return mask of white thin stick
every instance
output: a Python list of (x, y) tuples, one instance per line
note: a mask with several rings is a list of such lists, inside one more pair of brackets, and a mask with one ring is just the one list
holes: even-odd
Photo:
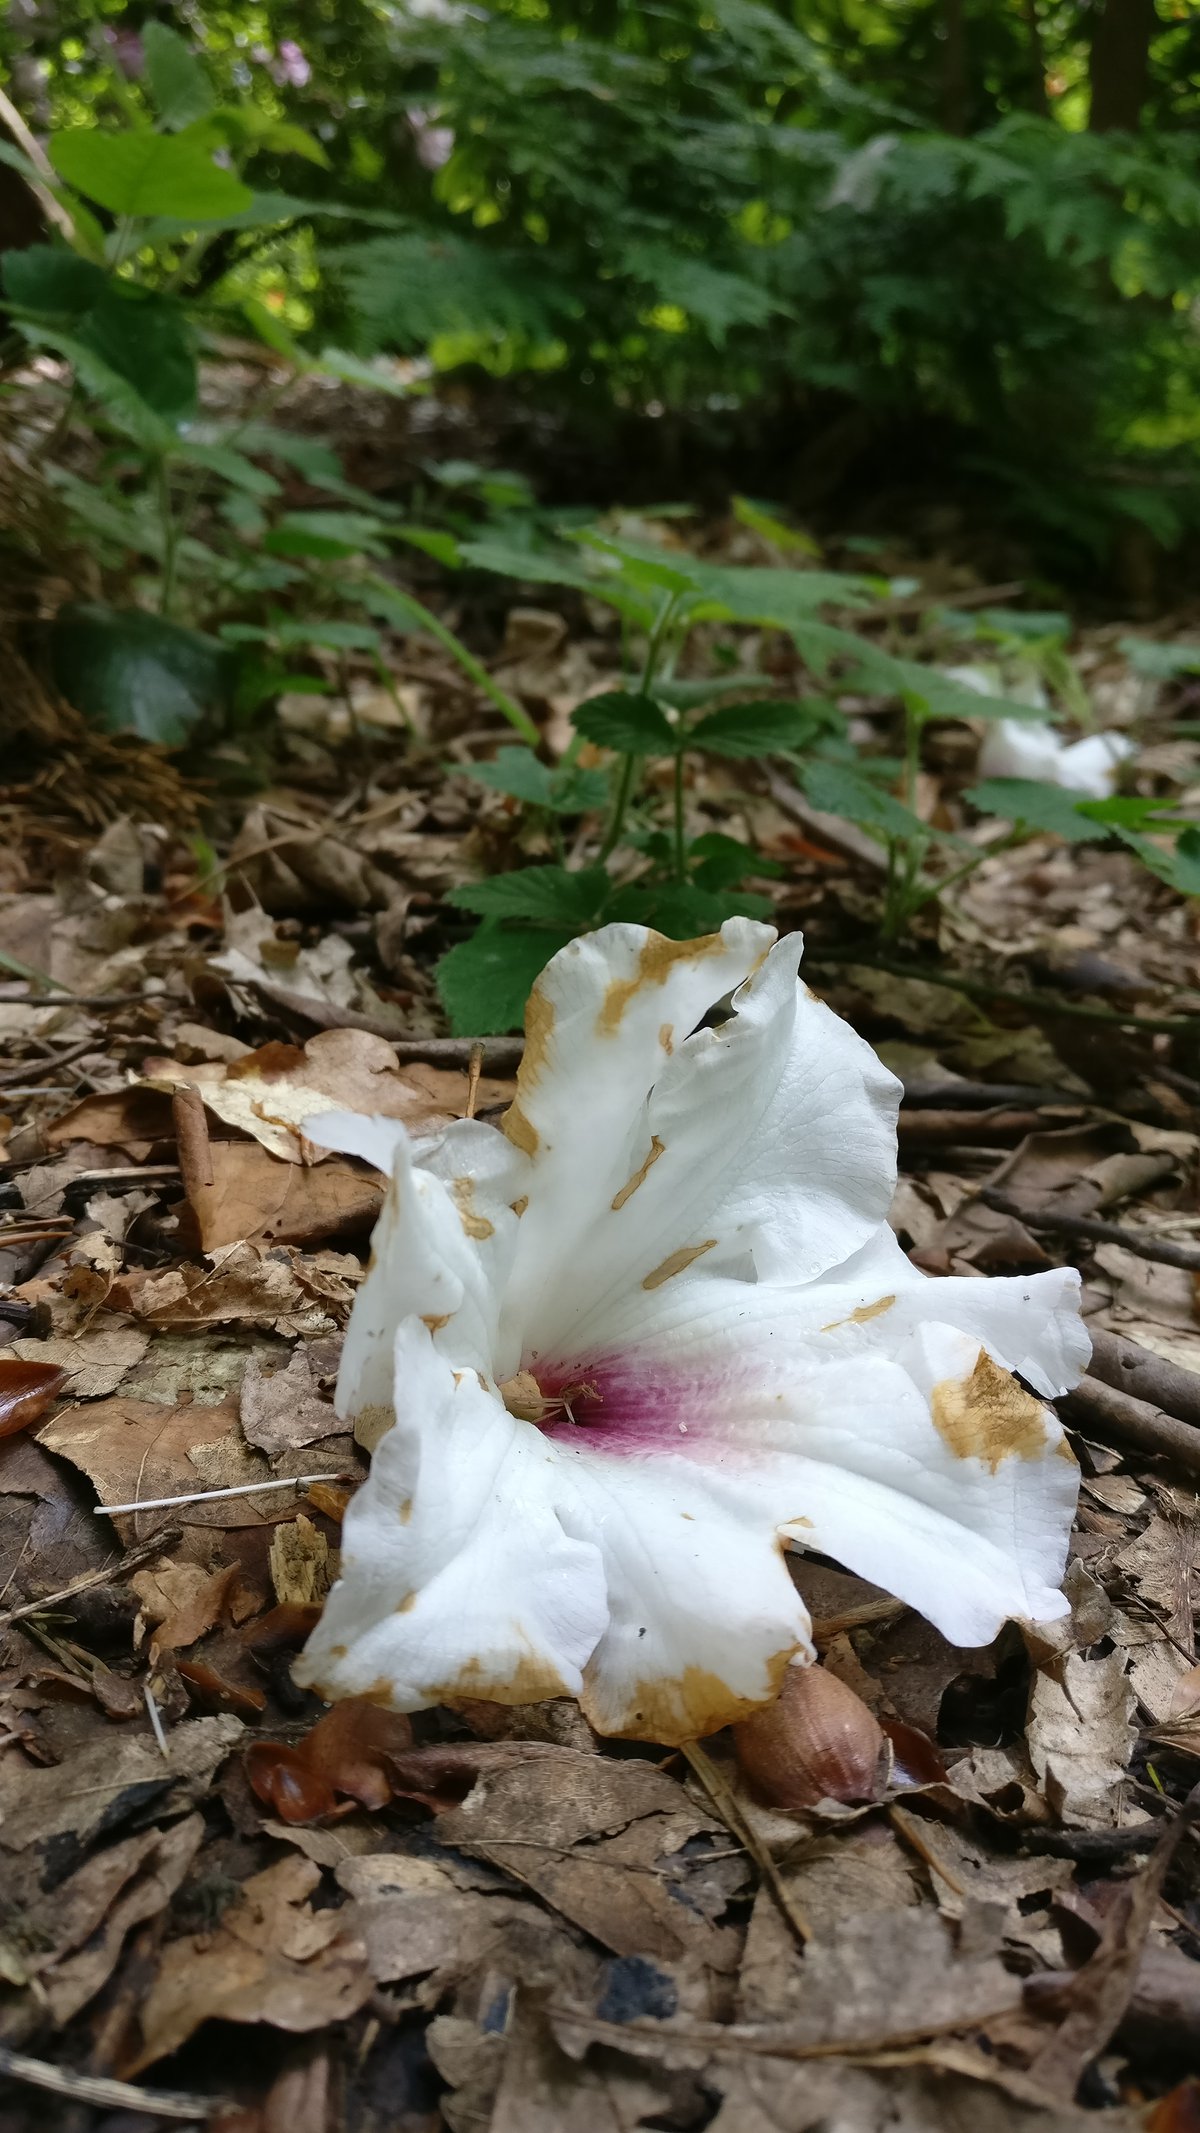
[(158, 1707), (148, 1681), (144, 1686), (144, 1698), (151, 1724), (159, 1750), (164, 1758), (168, 1758), (168, 1746)]
[(352, 1478), (343, 1474), (326, 1474), (273, 1479), (250, 1484), (153, 1499), (144, 1499), (114, 1506), (97, 1505), (100, 1514), (114, 1517), (153, 1509), (168, 1508), (245, 1496), (283, 1488), (305, 1489), (317, 1483), (328, 1484), (343, 1483)]
[(41, 174), (44, 184), (26, 180), (47, 217), (70, 242), (75, 238), (75, 225), (72, 217), (50, 188), (57, 183), (57, 176), (44, 151), (7, 95), (0, 88), (0, 119), (28, 159)]

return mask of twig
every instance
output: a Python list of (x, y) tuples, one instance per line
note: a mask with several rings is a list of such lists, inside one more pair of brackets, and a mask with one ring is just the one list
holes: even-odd
[(1184, 1422), (1200, 1426), (1200, 1376), (1126, 1338), (1089, 1324), (1093, 1347), (1089, 1375)]
[(0, 2045), (0, 2075), (73, 2100), (104, 2108), (179, 2120), (205, 2120), (230, 2109), (225, 2100), (149, 2090), (111, 2077), (80, 2074)]
[(1123, 1450), (1133, 1449), (1151, 1456), (1162, 1456), (1183, 1473), (1200, 1479), (1200, 1430), (1091, 1376), (1085, 1376), (1071, 1394), (1059, 1403), (1063, 1418), (1085, 1436), (1094, 1436)]
[(698, 1742), (683, 1743), (681, 1751), (691, 1765), (717, 1813), (736, 1839), (744, 1845), (765, 1879), (784, 1920), (802, 1948), (811, 1937), (813, 1931), (803, 1913), (790, 1897), (778, 1868), (768, 1849), (743, 1815), (734, 1796), (716, 1765)]
[(88, 1589), (123, 1579), (134, 1569), (153, 1556), (158, 1554), (179, 1537), (179, 1528), (169, 1526), (162, 1529), (153, 1537), (129, 1549), (123, 1557), (92, 1571), (82, 1574), (65, 1587), (49, 1595), (28, 1601), (0, 1615), (0, 1633), (27, 1616), (51, 1611), (61, 1603)]
[(482, 1040), (476, 1040), (471, 1046), (468, 1064), (468, 1086), (465, 1113), (466, 1120), (472, 1120), (475, 1114), (484, 1059), (484, 1046)]
[(1149, 1017), (1064, 1000), (1055, 995), (1010, 989), (936, 969), (875, 955), (866, 948), (818, 948), (806, 957), (807, 969), (835, 968), (848, 964), (957, 991), (985, 1003), (997, 1001), (1024, 1008), (1035, 1014), (1086, 1021), (1151, 1033), (1178, 1033), (1200, 1031), (1200, 1015)]
[(496, 1076), (515, 1072), (520, 1065), (524, 1050), (524, 1037), (504, 1036), (479, 1039), (446, 1037), (400, 1038), (393, 1036), (389, 1039), (401, 1065), (419, 1063), (468, 1069), (476, 1045), (482, 1047), (484, 1067)]
[(161, 1755), (166, 1759), (169, 1755), (168, 1746), (158, 1706), (148, 1681), (144, 1684), (143, 1695), (152, 1729)]
[(0, 120), (38, 173), (41, 181), (26, 177), (26, 182), (47, 219), (71, 245), (75, 242), (76, 232), (73, 217), (57, 198), (53, 189), (58, 183), (57, 176), (44, 151), (19, 112), (0, 88)]
[(902, 1103), (918, 1110), (987, 1110), (995, 1107), (1035, 1109), (1058, 1107), (1077, 1110), (1089, 1104), (1088, 1094), (1032, 1084), (994, 1084), (964, 1080), (923, 1081), (918, 1077), (904, 1080)]
[(97, 1509), (101, 1515), (113, 1517), (154, 1509), (179, 1507), (201, 1502), (205, 1503), (251, 1495), (284, 1488), (303, 1490), (317, 1483), (340, 1484), (359, 1479), (357, 1475), (338, 1473), (272, 1479), (254, 1483), (153, 1499), (144, 1499), (114, 1506), (98, 1504)]
[(26, 1060), (0, 1074), (0, 1087), (14, 1093), (23, 1076), (30, 1078), (41, 1072), (56, 1071), (80, 1058), (87, 1052), (96, 1048), (97, 1038), (90, 1034), (75, 1044), (58, 1053), (52, 1053), (43, 1060)]
[(1200, 1271), (1200, 1246), (1178, 1244), (1091, 1216), (1028, 1206), (993, 1187), (983, 1187), (978, 1195), (984, 1204), (995, 1211), (1015, 1218), (1034, 1231), (1043, 1230), (1090, 1242), (1108, 1243), (1120, 1246), (1139, 1258), (1192, 1271)]

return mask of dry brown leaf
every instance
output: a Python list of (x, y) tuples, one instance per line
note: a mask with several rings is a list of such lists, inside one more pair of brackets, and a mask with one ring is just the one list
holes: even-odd
[(383, 1183), (377, 1174), (340, 1157), (330, 1157), (315, 1168), (303, 1168), (279, 1159), (253, 1141), (213, 1140), (210, 1145), (213, 1184), (193, 1184), (189, 1209), (193, 1240), (207, 1253), (246, 1240), (271, 1244), (305, 1245), (363, 1240), (370, 1234), (382, 1203)]
[(125, 1839), (93, 1856), (64, 1885), (45, 1897), (29, 1916), (26, 1929), (38, 1951), (30, 1961), (55, 2022), (62, 2025), (74, 2018), (105, 1984), (117, 1964), (126, 1937), (134, 1927), (159, 1914), (177, 1890), (198, 1851), (206, 1830), (202, 1815), (193, 1814), (166, 1830), (152, 1830)]
[(50, 1148), (59, 1148), (73, 1142), (86, 1142), (96, 1147), (124, 1149), (132, 1161), (144, 1161), (155, 1143), (174, 1139), (169, 1097), (149, 1086), (134, 1085), (85, 1097), (45, 1127), (45, 1141)]
[(281, 1368), (276, 1358), (255, 1354), (249, 1358), (240, 1393), (241, 1422), (248, 1441), (271, 1457), (343, 1432), (346, 1426), (338, 1417), (331, 1400), (320, 1393), (314, 1377), (310, 1347), (300, 1342)]
[(143, 1617), (153, 1627), (152, 1652), (187, 1649), (216, 1625), (229, 1609), (240, 1573), (237, 1565), (210, 1573), (192, 1563), (169, 1563), (135, 1573), (129, 1583), (138, 1596)]
[(109, 1323), (88, 1327), (78, 1338), (17, 1339), (0, 1351), (0, 1360), (14, 1359), (56, 1366), (65, 1373), (62, 1396), (73, 1400), (103, 1398), (113, 1394), (126, 1376), (145, 1356), (150, 1340), (149, 1333), (135, 1326)]
[[(895, 1914), (919, 1903), (915, 1862), (905, 1852), (891, 1829), (869, 1820), (807, 1844), (799, 1861), (783, 1861), (779, 1869), (786, 1895), (814, 1933), (830, 1934), (843, 1919), (869, 1912)], [(787, 2021), (805, 1992), (805, 1972), (798, 1960), (795, 1939), (770, 1888), (762, 1887), (756, 1896), (740, 1967), (738, 2018), (755, 2022)]]
[[(390, 1042), (364, 1031), (347, 1028), (321, 1031), (299, 1046), (271, 1042), (231, 1064), (205, 1063), (190, 1066), (157, 1057), (146, 1061), (143, 1071), (147, 1087), (168, 1092), (190, 1084), (198, 1087), (207, 1108), (226, 1123), (251, 1136), (273, 1155), (296, 1165), (321, 1161), (326, 1151), (303, 1138), (304, 1123), (324, 1111), (343, 1110), (398, 1119), (414, 1134), (427, 1134), (464, 1115), (468, 1086), (466, 1074), (420, 1064), (400, 1069)], [(510, 1102), (514, 1086), (510, 1081), (480, 1081), (477, 1101), (479, 1109)]]
[(349, 2019), (367, 2000), (373, 1986), (362, 1943), (346, 1934), (337, 1911), (314, 1912), (307, 1901), (321, 1879), (321, 1869), (295, 1855), (250, 1878), (214, 1933), (188, 1936), (167, 1944), (159, 1971), (139, 2009), (140, 2043), (121, 2072), (128, 2078), (176, 2050), (210, 2018), (269, 2026), (303, 2034)]
[(15, 1435), (40, 1418), (64, 1385), (66, 1374), (62, 1368), (42, 1361), (27, 1361), (13, 1357), (0, 1357), (0, 1437)]
[(396, 1853), (343, 1859), (336, 1870), (339, 1883), (355, 1901), (352, 1916), (353, 1929), (366, 1943), (368, 1963), (376, 1983), (393, 1983), (432, 1972), (439, 1992), (465, 1971), (494, 1962), (503, 1967), (506, 1939), (513, 1929), (546, 1916), (526, 1900), (457, 1888), (451, 1878), (433, 1862)]
[[(312, 1285), (299, 1280), (297, 1267), (284, 1248), (265, 1250), (248, 1243), (212, 1251), (210, 1270), (186, 1263), (159, 1273), (137, 1272), (126, 1276), (111, 1292), (111, 1302), (154, 1327), (187, 1328), (246, 1323), (292, 1336), (328, 1332), (330, 1315), (325, 1297), (317, 1302)], [(340, 1286), (347, 1307), (353, 1291), (345, 1281)], [(274, 1165), (285, 1177), (295, 1174), (281, 1166)]]
[(247, 1752), (246, 1767), (252, 1790), (286, 1823), (298, 1825), (336, 1812), (340, 1795), (376, 1811), (389, 1803), (395, 1790), (392, 1765), (411, 1746), (412, 1730), (408, 1719), (358, 1697), (336, 1704), (297, 1745), (257, 1740)]
[(1109, 1828), (1122, 1818), (1124, 1780), (1135, 1742), (1132, 1693), (1126, 1675), (1126, 1654), (1118, 1648), (1104, 1657), (1090, 1659), (1071, 1651), (1035, 1672), (1031, 1689), (1027, 1735), (1030, 1756), (1049, 1805), (1069, 1827)]
[(13, 1852), (69, 1834), (83, 1844), (100, 1826), (112, 1831), (126, 1814), (144, 1807), (147, 1786), (163, 1789), (155, 1801), (155, 1810), (162, 1815), (203, 1798), (217, 1768), (240, 1739), (245, 1729), (235, 1717), (223, 1716), (189, 1720), (167, 1731), (165, 1756), (147, 1726), (144, 1737), (115, 1736), (108, 1730), (57, 1767), (34, 1770), (11, 1753), (0, 1758), (0, 1846)]
[[(69, 1409), (38, 1429), (37, 1442), (80, 1468), (93, 1483), (102, 1503), (123, 1503), (274, 1480), (271, 1470), (261, 1455), (248, 1449), (242, 1437), (235, 1404), (174, 1406), (119, 1397), (84, 1409)], [(273, 1523), (288, 1513), (286, 1493), (277, 1489), (259, 1499), (244, 1497), (181, 1505), (172, 1515), (174, 1523), (228, 1528)], [(128, 1514), (113, 1522), (126, 1544), (139, 1537), (136, 1514)]]

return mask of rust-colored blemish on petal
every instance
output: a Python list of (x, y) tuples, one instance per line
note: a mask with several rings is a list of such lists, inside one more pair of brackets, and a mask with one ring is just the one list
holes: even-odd
[(427, 1690), (429, 1704), (452, 1704), (459, 1698), (475, 1698), (505, 1705), (520, 1705), (570, 1696), (572, 1692), (548, 1660), (531, 1649), (510, 1664), (498, 1661), (493, 1671), (476, 1657), (466, 1661), (453, 1681)]
[(659, 1044), (669, 1057), (673, 1054), (674, 1046), (674, 1032), (673, 1025), (665, 1023), (659, 1028)]
[(531, 1158), (536, 1156), (540, 1143), (537, 1131), (517, 1101), (511, 1105), (501, 1120), (501, 1127), (506, 1137), (522, 1152)]
[(521, 1370), (500, 1384), (499, 1389), (505, 1408), (516, 1418), (538, 1424), (545, 1414), (548, 1404), (542, 1394), (536, 1377), (528, 1370)]
[(474, 1206), (475, 1180), (469, 1176), (454, 1178), (451, 1184), (451, 1193), (459, 1212), (460, 1222), (465, 1234), (474, 1241), (484, 1241), (494, 1234), (494, 1224), (485, 1216), (478, 1213)]
[(400, 1523), (405, 1524), (410, 1522), (413, 1511), (413, 1498), (409, 1495), (399, 1507), (398, 1514)]
[(611, 1203), (612, 1211), (619, 1211), (643, 1182), (654, 1164), (665, 1150), (665, 1144), (658, 1135), (652, 1136), (650, 1151), (638, 1169), (614, 1197)]
[(403, 1614), (412, 1610), (416, 1603), (417, 1597), (416, 1591), (409, 1591), (393, 1610), (398, 1614)]
[(943, 1380), (933, 1388), (930, 1405), (933, 1423), (954, 1457), (981, 1459), (993, 1473), (1007, 1456), (1036, 1460), (1049, 1447), (1044, 1407), (982, 1348), (972, 1372), (968, 1377)]
[(588, 1662), (580, 1704), (591, 1725), (606, 1737), (639, 1739), (674, 1746), (705, 1738), (777, 1699), (788, 1664), (800, 1646), (793, 1642), (772, 1656), (767, 1665), (768, 1682), (761, 1697), (746, 1697), (735, 1692), (716, 1673), (699, 1666), (689, 1666), (677, 1677), (636, 1682), (618, 1723), (599, 1705), (595, 1692), (595, 1662)]
[(695, 962), (722, 953), (724, 944), (719, 933), (705, 935), (688, 941), (674, 941), (652, 931), (648, 936), (639, 954), (636, 971), (632, 978), (612, 981), (608, 987), (596, 1023), (596, 1034), (602, 1036), (616, 1035), (629, 1002), (646, 986), (664, 984), (672, 969), (678, 962)]
[(670, 1255), (655, 1269), (643, 1279), (641, 1286), (647, 1291), (655, 1289), (684, 1270), (717, 1244), (717, 1239), (711, 1238), (700, 1244), (682, 1248)]
[(1067, 1438), (1063, 1436), (1053, 1447), (1054, 1456), (1064, 1460), (1077, 1470), (1079, 1463)]
[(529, 1204), (529, 1195), (523, 1195), (511, 1204), (511, 1210), (518, 1219), (524, 1214)]
[(447, 1313), (439, 1315), (431, 1314), (422, 1314), (422, 1321), (432, 1336), (444, 1328), (450, 1321), (452, 1314)]
[(866, 1323), (881, 1315), (891, 1308), (896, 1302), (896, 1294), (889, 1294), (868, 1305), (859, 1306), (846, 1317), (840, 1320), (828, 1323), (821, 1328), (822, 1333), (836, 1330), (845, 1325)]

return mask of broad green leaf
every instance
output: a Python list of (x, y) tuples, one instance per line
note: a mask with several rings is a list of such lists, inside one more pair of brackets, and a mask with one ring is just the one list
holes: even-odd
[(50, 136), (50, 160), (67, 183), (112, 212), (133, 217), (168, 216), (185, 222), (222, 220), (246, 212), (254, 197), (234, 174), (213, 162), (213, 133), (205, 120), (172, 135), (155, 134), (148, 127), (115, 134), (82, 127)]
[(606, 918), (648, 925), (672, 939), (683, 940), (719, 930), (725, 919), (736, 916), (762, 918), (771, 916), (773, 905), (768, 897), (747, 892), (713, 891), (691, 884), (663, 883), (634, 883), (617, 892), (605, 914)]
[(558, 866), (548, 865), (522, 869), (448, 891), (448, 901), (488, 918), (513, 918), (567, 926), (577, 931), (594, 923), (610, 894), (611, 880), (602, 865), (574, 872)]
[(294, 154), (322, 168), (329, 168), (329, 157), (322, 145), (307, 129), (293, 122), (280, 119), (252, 104), (223, 106), (213, 114), (214, 129), (234, 146), (251, 149), (265, 149), (281, 155)]
[(686, 743), (686, 729), (670, 725), (659, 705), (650, 698), (630, 692), (612, 691), (588, 699), (572, 713), (572, 722), (581, 736), (597, 745), (623, 753), (638, 755), (665, 755), (677, 753)]
[(106, 732), (133, 732), (171, 748), (183, 744), (205, 714), (221, 710), (229, 699), (234, 656), (213, 638), (179, 627), (140, 610), (119, 610), (98, 605), (69, 606), (59, 611), (51, 630), (51, 652), (55, 681), (69, 702)]
[(287, 513), (264, 539), (263, 546), (271, 554), (326, 560), (350, 560), (364, 553), (376, 556), (386, 555), (385, 528), (379, 520), (358, 513), (312, 511)]
[(300, 646), (317, 646), (330, 649), (379, 652), (382, 642), (380, 633), (369, 625), (336, 619), (301, 617), (292, 620), (280, 621), (273, 632), (282, 649)]
[(520, 928), (486, 923), (472, 937), (449, 951), (438, 963), (435, 974), (438, 992), (455, 1035), (480, 1036), (506, 1033), (522, 1026), (527, 999), (534, 983), (551, 957), (575, 936), (575, 928)]
[(963, 795), (979, 811), (1035, 830), (1054, 833), (1071, 842), (1101, 841), (1106, 833), (1103, 827), (1090, 822), (1079, 810), (1080, 795), (1040, 781), (1011, 778), (984, 780)]
[(533, 805), (561, 814), (578, 814), (604, 806), (610, 785), (605, 773), (559, 768), (554, 770), (541, 762), (531, 749), (513, 745), (500, 748), (493, 761), (463, 767), (447, 766), (483, 785)]
[(803, 765), (799, 774), (806, 795), (814, 807), (890, 836), (905, 840), (926, 835), (925, 825), (906, 805), (875, 784), (860, 771), (842, 764), (814, 758)]
[(1130, 636), (1119, 639), (1118, 649), (1128, 658), (1135, 672), (1155, 680), (1170, 680), (1181, 674), (1200, 672), (1200, 645), (1175, 642), (1162, 642)]
[(819, 731), (818, 721), (800, 703), (764, 701), (727, 706), (707, 716), (688, 730), (687, 745), (729, 759), (754, 758), (805, 746)]
[[(580, 543), (599, 556), (620, 564), (622, 572), (630, 584), (641, 589), (652, 588), (677, 596), (696, 593), (699, 585), (698, 568), (689, 556), (669, 554), (667, 550), (657, 551), (652, 544), (635, 544), (615, 539), (589, 529), (578, 536)], [(602, 577), (589, 582), (597, 589), (605, 583)]]
[(183, 37), (163, 23), (152, 18), (143, 26), (142, 41), (146, 64), (146, 81), (151, 100), (164, 127), (171, 131), (176, 131), (210, 114), (215, 101), (213, 89), (206, 70)]
[(108, 373), (128, 386), (154, 415), (173, 426), (191, 417), (196, 405), (196, 363), (191, 331), (181, 306), (170, 296), (137, 288), (65, 249), (46, 245), (4, 255), (3, 284), (13, 305), (39, 338), (71, 355), (79, 348), (87, 349), (98, 367), (80, 381), (105, 399)]
[(771, 879), (782, 876), (785, 870), (781, 864), (762, 855), (751, 846), (720, 832), (707, 832), (693, 840), (688, 848), (687, 859), (693, 878), (700, 887), (710, 890), (730, 889), (749, 874)]
[(1173, 849), (1167, 850), (1153, 842), (1151, 838), (1120, 825), (1115, 825), (1116, 833), (1127, 846), (1135, 852), (1149, 870), (1179, 894), (1200, 896), (1200, 831), (1191, 826), (1182, 832)]

